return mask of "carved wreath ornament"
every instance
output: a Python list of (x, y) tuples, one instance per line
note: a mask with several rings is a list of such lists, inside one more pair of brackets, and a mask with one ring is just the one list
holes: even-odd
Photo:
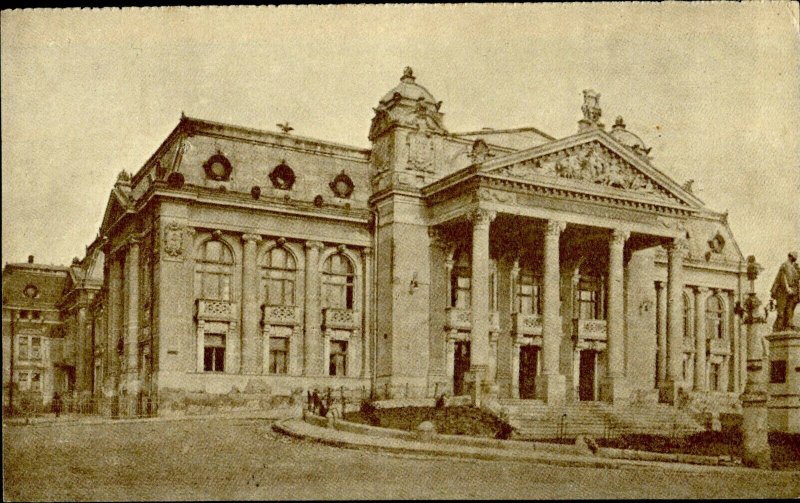
[(165, 253), (171, 257), (178, 257), (182, 255), (183, 251), (183, 229), (180, 224), (173, 222), (167, 224), (164, 231), (163, 242), (163, 248)]

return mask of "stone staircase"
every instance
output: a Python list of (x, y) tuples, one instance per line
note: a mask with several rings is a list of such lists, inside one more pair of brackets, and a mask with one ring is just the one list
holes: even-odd
[(579, 435), (587, 435), (598, 438), (607, 438), (629, 433), (641, 433), (677, 436), (685, 435), (704, 430), (703, 426), (694, 419), (690, 413), (664, 404), (613, 405), (602, 402), (577, 402), (551, 407), (538, 400), (502, 399), (499, 404), (520, 438), (542, 439), (573, 438)]

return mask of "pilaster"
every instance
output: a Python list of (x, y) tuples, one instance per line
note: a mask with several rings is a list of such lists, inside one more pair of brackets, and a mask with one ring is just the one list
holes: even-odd
[(707, 391), (708, 389), (706, 362), (707, 346), (705, 322), (705, 305), (709, 290), (704, 287), (694, 287), (694, 307), (695, 321), (694, 325), (695, 345), (694, 377), (693, 382), (693, 387), (695, 391)]
[(259, 275), (257, 265), (257, 250), (258, 242), (261, 241), (261, 236), (254, 234), (245, 234), (241, 236), (243, 241), (242, 280), (242, 327), (241, 358), (241, 373), (246, 374), (260, 374), (263, 366), (263, 339), (259, 330), (259, 315), (258, 296)]
[(320, 322), (320, 305), (319, 298), (320, 290), (318, 281), (319, 275), (319, 255), (324, 246), (320, 241), (308, 241), (304, 244), (306, 249), (305, 280), (305, 303), (304, 310), (305, 314), (304, 327), (304, 375), (311, 376), (323, 375), (323, 364), (321, 351)]

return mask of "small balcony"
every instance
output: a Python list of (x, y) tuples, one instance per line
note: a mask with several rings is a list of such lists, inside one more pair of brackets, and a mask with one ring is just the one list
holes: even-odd
[(446, 309), (446, 329), (467, 331), (471, 330), (471, 311), (467, 309), (461, 309), (450, 307)]
[(542, 335), (542, 316), (535, 314), (512, 313), (512, 330), (515, 335), (524, 335), (528, 336), (533, 335)]
[(360, 324), (360, 314), (358, 311), (336, 308), (325, 308), (323, 311), (323, 328), (342, 329), (348, 329), (350, 330), (358, 328)]
[(299, 308), (295, 306), (272, 306), (262, 305), (262, 325), (283, 326), (294, 326), (299, 324)]
[(606, 320), (590, 319), (579, 319), (574, 320), (575, 334), (579, 340), (588, 340), (607, 341), (607, 324)]
[(229, 321), (233, 321), (236, 315), (236, 303), (220, 300), (215, 300), (197, 299), (195, 315), (198, 320)]

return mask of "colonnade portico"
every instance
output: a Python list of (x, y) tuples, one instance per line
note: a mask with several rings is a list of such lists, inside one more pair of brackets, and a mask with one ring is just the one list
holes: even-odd
[[(503, 239), (497, 232), (503, 226), (509, 227), (510, 218), (520, 218), (493, 210), (480, 208), (467, 213), (471, 229), (471, 241), (466, 249), (471, 251), (470, 313), (461, 313), (469, 319), (456, 335), (445, 335), (446, 374), (454, 379), (456, 340), (470, 341), (469, 375), (464, 380), (477, 383), (471, 390), (479, 403), (486, 394), (520, 396), (520, 376), (531, 369), (520, 368), (521, 347), (534, 346), (536, 353), (535, 398), (552, 404), (578, 398), (579, 373), (580, 352), (591, 351), (599, 382), (593, 382), (593, 398), (614, 403), (628, 399), (631, 391), (626, 370), (626, 302), (626, 247), (632, 231), (626, 229), (593, 227), (593, 238), (606, 240), (604, 279), (599, 319), (579, 319), (577, 301), (564, 303), (564, 280), (569, 271), (563, 269), (565, 261), (577, 270), (575, 257), (561, 256), (586, 226), (559, 219), (524, 219), (536, 229), (532, 231), (541, 250), (541, 262), (536, 266), (541, 279), (541, 312), (535, 315), (518, 313), (515, 288), (520, 269), (518, 256), (525, 250), (504, 249), (495, 239)], [(637, 233), (636, 249), (651, 248), (668, 242), (671, 257), (667, 288), (669, 296), (682, 291), (680, 243), (674, 244), (662, 236)], [(671, 402), (675, 399), (667, 391), (669, 382), (680, 382), (681, 356), (668, 355), (662, 350), (658, 358), (669, 363), (654, 363), (652, 380), (664, 401)], [(680, 350), (682, 341), (680, 297), (670, 299), (667, 314), (657, 321), (671, 328), (664, 344), (669, 351)], [(506, 261), (507, 267), (497, 267), (497, 274), (508, 274), (512, 291), (509, 300), (490, 309), (490, 279), (494, 260)], [(503, 353), (509, 362), (499, 361), (498, 338), (509, 337), (510, 350)], [(492, 326), (501, 311), (499, 318), (511, 320), (499, 328)], [(489, 255), (491, 249), (502, 249), (504, 256)], [(575, 225), (566, 242), (563, 238), (564, 231)], [(463, 239), (464, 233), (452, 232), (451, 239)], [(449, 275), (453, 268), (452, 255), (446, 270)], [(503, 384), (496, 381), (501, 367)], [(456, 319), (451, 311), (446, 319)], [(663, 372), (664, 378), (656, 376), (656, 372)], [(573, 356), (566, 362), (567, 351)], [(652, 336), (657, 336), (654, 322)], [(501, 313), (508, 309), (507, 318)]]

